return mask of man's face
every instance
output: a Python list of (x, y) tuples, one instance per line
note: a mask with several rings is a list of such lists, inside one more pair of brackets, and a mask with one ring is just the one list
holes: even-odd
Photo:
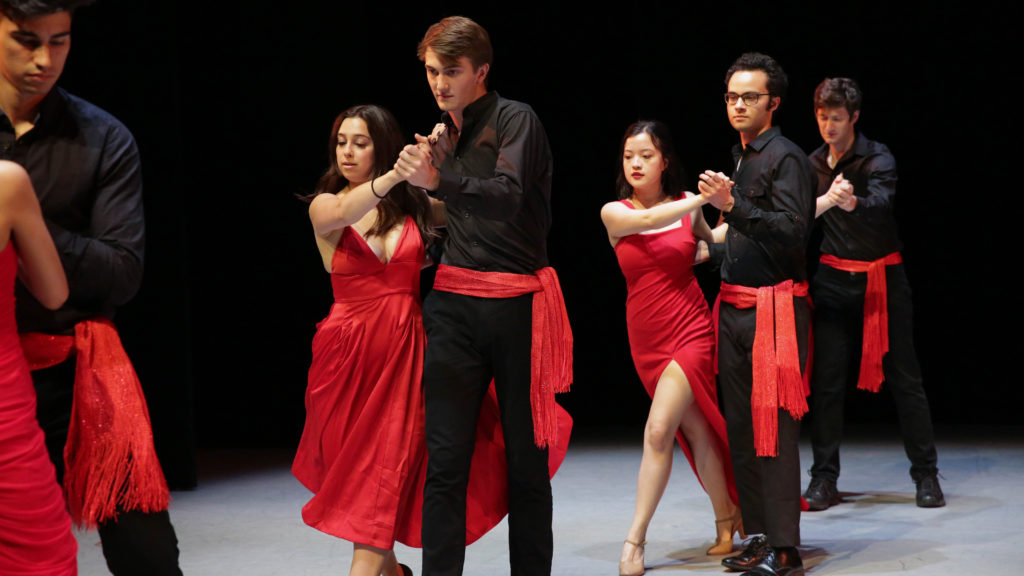
[(727, 93), (741, 96), (754, 94), (758, 95), (755, 104), (749, 105), (743, 97), (736, 98), (735, 103), (727, 105), (727, 112), (731, 125), (739, 132), (752, 138), (771, 127), (772, 112), (778, 105), (780, 98), (768, 96), (768, 76), (763, 70), (742, 70), (734, 73), (728, 82)]
[(817, 108), (816, 115), (820, 134), (825, 143), (834, 148), (846, 149), (853, 142), (855, 134), (855, 124), (859, 116), (859, 110), (854, 112), (852, 117), (844, 106), (839, 107)]
[(44, 95), (51, 90), (62, 73), (70, 48), (71, 15), (67, 12), (63, 11), (17, 22), (0, 14), (0, 82), (5, 82), (24, 95)]
[(484, 82), (489, 65), (484, 64), (475, 70), (469, 58), (465, 56), (460, 57), (456, 62), (445, 65), (440, 58), (433, 50), (428, 48), (424, 54), (424, 62), (428, 83), (440, 109), (452, 113), (460, 114), (464, 108), (481, 96), (487, 91)]

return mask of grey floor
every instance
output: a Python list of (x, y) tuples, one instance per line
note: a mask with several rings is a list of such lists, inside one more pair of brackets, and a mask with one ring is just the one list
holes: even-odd
[[(942, 481), (948, 504), (945, 508), (928, 510), (915, 507), (913, 486), (907, 474), (908, 465), (896, 432), (853, 435), (844, 446), (841, 488), (845, 503), (824, 512), (804, 513), (801, 523), (804, 561), (812, 575), (870, 575), (898, 573), (917, 575), (1012, 574), (1021, 569), (1024, 553), (1024, 439), (1021, 430), (940, 430), (938, 443)], [(179, 538), (182, 568), (186, 576), (308, 576), (347, 575), (352, 545), (304, 526), (298, 512), (310, 495), (287, 471), (291, 454), (283, 450), (203, 452), (199, 460), (199, 487), (192, 491), (173, 492), (171, 516)], [(555, 553), (553, 575), (613, 575), (632, 512), (641, 445), (640, 431), (602, 431), (577, 433), (563, 465), (553, 481)], [(673, 475), (648, 533), (647, 564), (649, 575), (724, 574), (717, 557), (708, 557), (702, 552), (713, 541), (714, 527), (711, 506), (678, 449)], [(507, 526), (505, 521), (467, 550), (466, 576), (508, 574)], [(85, 576), (107, 574), (95, 532), (79, 532), (79, 570)], [(419, 575), (419, 550), (398, 545), (395, 553)], [(810, 462), (809, 445), (801, 443), (803, 468)]]

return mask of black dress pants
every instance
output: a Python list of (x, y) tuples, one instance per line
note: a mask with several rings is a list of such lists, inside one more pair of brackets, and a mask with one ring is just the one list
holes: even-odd
[[(752, 354), (756, 323), (755, 308), (739, 309), (722, 301), (719, 313), (719, 340), (718, 344), (719, 380), (731, 454), (744, 526), (747, 533), (766, 535), (771, 546), (778, 547), (798, 546), (800, 542), (801, 484), (799, 454), (800, 423), (784, 409), (778, 410), (778, 453), (776, 457), (758, 457), (755, 452), (751, 408), (752, 379)], [(810, 312), (806, 298), (794, 298), (794, 310), (801, 367), (806, 365)]]
[[(177, 539), (167, 511), (148, 513), (118, 510), (116, 519), (100, 525), (98, 529), (108, 569), (116, 576), (182, 576), (178, 561)], [(75, 360), (71, 358), (61, 364), (32, 373), (37, 396), (37, 415), (45, 436), (47, 449), (57, 471), (57, 481), (62, 482), (64, 471), (63, 452), (68, 433), (73, 395)]]
[[(810, 470), (811, 476), (836, 481), (840, 473), (839, 451), (843, 426), (845, 392), (856, 385), (862, 349), (866, 273), (850, 273), (821, 264), (813, 280), (811, 290), (814, 306), (814, 336), (815, 340), (811, 403), (811, 437), (814, 461)], [(937, 458), (930, 412), (913, 341), (911, 290), (902, 264), (886, 266), (890, 350), (883, 358), (884, 388), (891, 392), (896, 405), (905, 451), (911, 463), (910, 474), (915, 481), (937, 472)]]
[(461, 576), (465, 557), (466, 494), (480, 408), (490, 382), (494, 378), (506, 450), (509, 496), (509, 545), (512, 576), (549, 576), (553, 551), (552, 502), (547, 451), (535, 445), (530, 398), (532, 294), (495, 300), (436, 291), (430, 292), (424, 304), (424, 319), (427, 336), (424, 373), (425, 429), (428, 460), (423, 513), (423, 575), (428, 576)]

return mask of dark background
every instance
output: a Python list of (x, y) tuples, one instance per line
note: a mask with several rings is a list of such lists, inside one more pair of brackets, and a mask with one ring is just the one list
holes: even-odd
[[(826, 75), (857, 78), (867, 96), (858, 128), (891, 147), (899, 165), (901, 182), (896, 206), (915, 303), (918, 350), (936, 425), (953, 433), (982, 425), (989, 431), (1020, 422), (1021, 384), (1010, 365), (1021, 344), (1013, 283), (1020, 274), (1010, 252), (1021, 217), (1016, 134), (1020, 124), (1019, 45), (1010, 29), (1012, 3), (896, 2), (841, 3), (799, 2), (648, 2), (597, 7), (563, 2), (528, 3), (428, 2), (415, 9), (390, 3), (222, 2), (195, 6), (145, 0), (103, 0), (75, 14), (74, 45), (61, 85), (117, 115), (135, 133), (143, 158), (148, 234), (146, 273), (141, 293), (116, 319), (147, 393), (157, 444), (172, 488), (196, 485), (195, 450), (229, 447), (295, 447), (304, 419), (303, 396), (313, 328), (331, 304), (328, 276), (323, 272), (300, 194), (308, 192), (326, 165), (326, 143), (333, 117), (352, 104), (373, 102), (393, 110), (408, 135), (429, 130), (439, 116), (414, 50), (426, 27), (446, 14), (470, 15), (489, 30), (496, 50), (490, 85), (503, 96), (531, 103), (547, 129), (555, 160), (554, 225), (549, 238), (550, 258), (560, 277), (575, 336), (575, 384), (560, 400), (575, 417), (578, 430), (642, 424), (649, 401), (632, 367), (625, 330), (623, 281), (599, 218), (600, 207), (614, 197), (618, 141), (627, 124), (641, 117), (667, 122), (691, 177), (705, 168), (730, 172), (729, 148), (739, 140), (727, 121), (722, 100), (724, 72), (740, 53), (755, 50), (773, 55), (789, 74), (790, 90), (774, 120), (788, 137), (808, 151), (820, 144), (811, 103), (813, 89)], [(889, 397), (851, 394), (848, 420), (868, 427), (896, 422)], [(702, 283), (714, 297), (715, 271), (700, 270)]]

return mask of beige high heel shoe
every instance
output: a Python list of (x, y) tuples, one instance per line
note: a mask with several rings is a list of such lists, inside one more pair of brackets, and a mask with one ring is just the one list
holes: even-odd
[[(722, 555), (731, 553), (733, 550), (733, 535), (738, 532), (742, 538), (747, 538), (743, 528), (741, 513), (737, 511), (732, 517), (721, 519), (716, 519), (715, 523), (716, 527), (716, 543), (705, 552), (709, 555)], [(724, 536), (719, 526), (729, 523), (729, 531), (728, 536)]]
[(619, 567), (619, 572), (620, 576), (641, 576), (645, 573), (644, 566), (644, 561), (646, 540), (637, 542), (626, 539), (624, 543), (633, 545), (640, 551), (640, 557), (638, 561), (630, 562), (620, 560)]

